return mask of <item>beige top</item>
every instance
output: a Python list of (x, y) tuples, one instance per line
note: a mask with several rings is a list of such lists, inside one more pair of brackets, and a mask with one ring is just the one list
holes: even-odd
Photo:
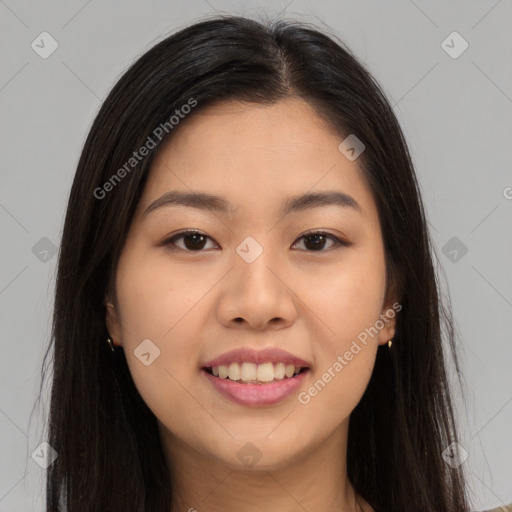
[(485, 512), (512, 512), (512, 504), (508, 504), (510, 505), (501, 506), (490, 510), (484, 511)]

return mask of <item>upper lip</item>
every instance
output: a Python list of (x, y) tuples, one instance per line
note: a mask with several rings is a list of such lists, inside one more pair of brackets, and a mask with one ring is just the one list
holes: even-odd
[(237, 363), (248, 362), (258, 364), (269, 363), (277, 363), (281, 362), (287, 364), (292, 364), (298, 367), (310, 367), (310, 363), (288, 352), (278, 348), (269, 348), (258, 350), (246, 347), (227, 352), (209, 361), (202, 365), (203, 368), (217, 367), (223, 365), (228, 366), (232, 363)]

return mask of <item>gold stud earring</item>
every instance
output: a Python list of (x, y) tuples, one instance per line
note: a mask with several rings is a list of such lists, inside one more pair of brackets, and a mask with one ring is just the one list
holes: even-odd
[(390, 339), (387, 344), (388, 344), (388, 348), (390, 349), (392, 345), (392, 339)]

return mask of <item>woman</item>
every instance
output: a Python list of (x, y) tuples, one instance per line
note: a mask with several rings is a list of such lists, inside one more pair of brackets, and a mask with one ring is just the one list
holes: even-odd
[(450, 310), (441, 304), (423, 205), (406, 143), (389, 103), (370, 74), (343, 45), (305, 25), (281, 21), (268, 26), (240, 17), (218, 17), (181, 30), (147, 51), (118, 81), (97, 115), (83, 149), (69, 199), (59, 259), (53, 329), (54, 367), (48, 441), (59, 455), (48, 471), (47, 510), (172, 511), (291, 510), (447, 512), (468, 510), (461, 453), (444, 362), (445, 350), (457, 360)]

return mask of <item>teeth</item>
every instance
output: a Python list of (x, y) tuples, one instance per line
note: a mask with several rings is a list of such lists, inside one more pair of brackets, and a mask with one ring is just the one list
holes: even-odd
[(227, 378), (229, 373), (228, 368), (227, 366), (219, 366), (218, 368), (219, 378), (223, 379)]
[(244, 362), (241, 366), (241, 380), (246, 381), (256, 380), (257, 378), (257, 367), (259, 366), (253, 363)]
[(285, 364), (283, 363), (276, 363), (278, 364), (274, 365), (274, 378), (279, 379), (283, 379), (285, 375)]
[(294, 375), (295, 369), (294, 365), (286, 365), (285, 370), (285, 375), (290, 378), (291, 377)]
[(212, 371), (213, 375), (222, 379), (228, 378), (233, 381), (252, 382), (271, 382), (275, 380), (281, 380), (285, 377), (290, 378), (299, 373), (301, 368), (293, 365), (280, 362), (275, 364), (269, 362), (261, 364), (245, 362), (241, 363), (231, 363), (229, 366), (223, 365), (216, 367), (212, 367)]
[(228, 370), (228, 379), (236, 381), (240, 380), (240, 365), (236, 363), (231, 363)]
[(261, 382), (269, 382), (273, 380), (274, 380), (274, 368), (272, 363), (265, 363), (263, 364), (259, 364), (257, 368), (257, 380)]

